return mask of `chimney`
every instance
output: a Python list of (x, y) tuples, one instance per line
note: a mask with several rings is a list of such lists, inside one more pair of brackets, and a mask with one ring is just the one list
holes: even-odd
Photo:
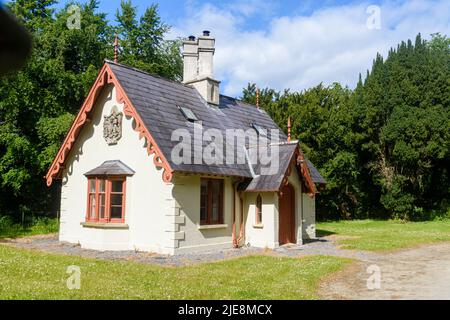
[(183, 54), (184, 70), (183, 83), (191, 85), (196, 88), (202, 97), (209, 103), (217, 105), (219, 104), (219, 86), (220, 82), (214, 79), (213, 68), (213, 58), (215, 50), (215, 39), (211, 37), (209, 31), (203, 31), (203, 35), (195, 39), (195, 37), (191, 36), (183, 41)]
[(183, 61), (184, 65), (183, 78), (183, 82), (185, 83), (196, 79), (198, 71), (197, 69), (198, 51), (198, 42), (194, 36), (189, 36), (189, 38), (183, 41)]

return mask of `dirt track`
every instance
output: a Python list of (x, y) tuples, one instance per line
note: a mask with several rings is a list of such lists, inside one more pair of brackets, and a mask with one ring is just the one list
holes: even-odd
[[(336, 274), (321, 285), (320, 294), (327, 299), (450, 299), (450, 243), (441, 243), (385, 254), (381, 254), (359, 262)], [(378, 266), (380, 271), (380, 289), (368, 290), (367, 281), (372, 274), (367, 273), (367, 268), (372, 265)], [(372, 285), (374, 282), (369, 281)]]

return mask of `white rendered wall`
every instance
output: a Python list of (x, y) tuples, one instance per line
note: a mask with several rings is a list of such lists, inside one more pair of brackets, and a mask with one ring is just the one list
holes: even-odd
[(200, 223), (200, 181), (201, 177), (197, 175), (175, 175), (174, 182), (173, 195), (178, 213), (176, 218), (179, 223), (176, 223), (175, 228), (177, 236), (177, 247), (176, 252), (190, 252), (201, 251), (225, 248), (232, 248), (233, 191), (233, 182), (231, 178), (224, 178), (224, 221), (223, 225), (217, 225), (210, 228), (203, 229)]
[[(265, 192), (261, 193), (245, 193), (244, 201), (245, 223), (245, 244), (249, 244), (250, 246), (264, 248), (273, 248), (278, 247), (278, 195), (274, 192)], [(258, 194), (261, 195), (262, 201), (262, 222), (259, 226), (255, 223), (256, 219), (256, 201)]]
[[(132, 128), (133, 120), (124, 117), (122, 124), (122, 137), (116, 145), (108, 145), (103, 137), (103, 116), (109, 115), (114, 105), (121, 111), (123, 106), (117, 103), (115, 89), (109, 85), (100, 95), (93, 110), (92, 121), (84, 126), (67, 158), (63, 172), (62, 178), (60, 240), (72, 243), (79, 243), (84, 248), (103, 250), (132, 250), (149, 251), (161, 253), (173, 253), (174, 249), (173, 243), (165, 231), (171, 223), (170, 213), (174, 211), (174, 202), (172, 196), (172, 184), (167, 184), (162, 181), (162, 171), (155, 168), (153, 161), (153, 156), (148, 156), (145, 147), (145, 139), (139, 140), (139, 134)], [(81, 225), (85, 220), (87, 205), (87, 179), (83, 174), (100, 165), (107, 160), (120, 160), (136, 172), (133, 176), (127, 178), (126, 187), (126, 203), (125, 222), (130, 227), (126, 230), (88, 228)]]
[[(270, 248), (274, 248), (279, 246), (279, 197), (277, 192), (266, 192), (264, 193), (259, 193), (262, 197), (263, 203), (263, 221), (262, 225), (255, 225), (256, 203), (257, 193), (246, 193), (244, 202), (245, 222), (246, 238), (245, 243), (255, 247)], [(291, 173), (288, 179), (295, 191), (295, 231), (297, 244), (302, 244), (304, 239), (310, 238), (311, 232), (314, 226), (310, 222), (315, 223), (315, 210), (311, 206), (311, 201), (307, 202), (308, 217), (306, 221), (304, 219), (304, 212), (305, 208), (303, 204), (305, 195), (302, 192), (299, 173), (297, 169), (294, 165), (291, 169)], [(302, 230), (306, 222), (309, 225), (308, 234)]]
[(312, 239), (316, 238), (315, 215), (316, 215), (315, 206), (315, 197), (313, 198), (309, 197), (307, 194), (303, 194), (303, 214), (304, 212), (303, 221), (303, 231), (302, 231), (304, 240), (305, 239)]

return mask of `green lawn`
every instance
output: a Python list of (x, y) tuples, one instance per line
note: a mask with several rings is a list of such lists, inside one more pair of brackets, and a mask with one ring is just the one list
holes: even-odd
[[(282, 258), (271, 256), (259, 255), (217, 262), (174, 268), (128, 262), (116, 262), (53, 254), (15, 248), (0, 244), (0, 299), (316, 299), (318, 283), (329, 275), (345, 267), (352, 260), (335, 257), (313, 256), (298, 258)], [(374, 251), (395, 249), (439, 241), (450, 241), (450, 221), (416, 222), (403, 223), (395, 221), (360, 220), (335, 222), (317, 223), (318, 234), (334, 234), (345, 237), (339, 241), (345, 248)], [(81, 290), (69, 290), (65, 284), (68, 278), (67, 269), (71, 264), (81, 268)], [(16, 232), (0, 232), (0, 236), (17, 236), (52, 232), (57, 231), (49, 223)]]
[[(164, 267), (128, 262), (114, 262), (51, 254), (8, 247), (0, 244), (0, 299), (315, 299), (317, 286), (320, 280), (327, 275), (339, 270), (352, 261), (335, 257), (314, 256), (302, 258), (279, 258), (271, 256), (252, 256), (212, 263), (181, 267)], [(81, 290), (69, 290), (65, 284), (70, 274), (66, 274), (67, 266), (75, 265), (81, 267)]]
[(44, 234), (54, 233), (58, 232), (58, 223), (56, 219), (39, 219), (35, 220), (32, 224), (24, 227), (19, 224), (12, 224), (9, 220), (4, 217), (0, 217), (0, 239), (5, 238), (14, 238), (28, 236)]
[(391, 221), (357, 220), (353, 221), (346, 221), (319, 223), (317, 225), (318, 234), (326, 235), (331, 233), (340, 236), (348, 236), (352, 238), (338, 240), (338, 243), (343, 245), (343, 248), (363, 250), (379, 251), (403, 248), (426, 243), (431, 243), (441, 241), (450, 241), (450, 221), (409, 222)]

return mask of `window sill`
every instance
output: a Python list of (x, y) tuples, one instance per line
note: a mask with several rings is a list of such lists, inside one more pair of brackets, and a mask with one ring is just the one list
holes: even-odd
[(83, 227), (88, 228), (107, 229), (129, 229), (129, 228), (128, 224), (122, 223), (109, 223), (91, 222), (82, 222), (80, 223)]
[(212, 225), (199, 225), (198, 228), (200, 230), (217, 229), (223, 229), (228, 227), (228, 224), (216, 224)]
[(264, 228), (264, 224), (255, 224), (254, 223), (253, 228), (258, 229), (263, 229)]

